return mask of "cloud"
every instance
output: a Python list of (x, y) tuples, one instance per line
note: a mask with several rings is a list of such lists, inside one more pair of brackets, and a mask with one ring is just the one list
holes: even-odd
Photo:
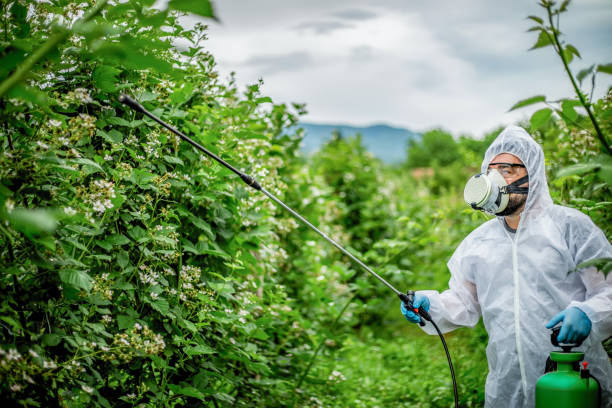
[(311, 31), (318, 35), (325, 35), (337, 30), (349, 28), (353, 27), (353, 25), (340, 22), (332, 21), (320, 21), (316, 22), (309, 22), (301, 23), (293, 28), (299, 31)]
[(307, 67), (313, 65), (314, 62), (311, 54), (303, 51), (297, 51), (286, 54), (268, 55), (259, 55), (253, 56), (244, 61), (241, 65), (251, 68), (254, 68), (264, 74), (269, 74), (287, 71), (296, 71)]
[[(551, 47), (527, 52), (536, 39), (536, 33), (526, 32), (532, 23), (524, 18), (530, 14), (542, 16), (542, 9), (532, 0), (517, 0), (510, 2), (492, 2), (485, 0), (464, 0), (459, 7), (456, 0), (441, 0), (434, 2), (409, 2), (398, 0), (312, 0), (306, 2), (299, 0), (262, 0), (256, 3), (249, 0), (234, 0), (230, 2), (217, 2), (217, 12), (223, 24), (211, 23), (208, 47), (215, 57), (221, 73), (236, 71), (239, 84), (251, 83), (263, 77), (265, 81), (263, 92), (277, 101), (307, 103), (309, 113), (305, 120), (316, 122), (341, 122), (359, 125), (384, 122), (415, 129), (426, 129), (440, 125), (454, 132), (477, 134), (528, 115), (530, 109), (506, 112), (514, 103), (531, 95), (545, 94), (551, 101), (574, 94), (557, 56)], [(583, 58), (573, 60), (571, 68), (575, 72), (594, 63), (605, 63), (603, 56), (612, 53), (612, 26), (608, 23), (612, 17), (609, 0), (585, 0), (573, 3), (568, 14), (562, 16), (563, 39), (577, 47)], [(605, 94), (612, 81), (610, 76), (599, 75), (596, 96)]]
[(362, 9), (347, 9), (337, 12), (331, 14), (331, 15), (342, 19), (353, 20), (366, 20), (373, 19), (377, 17), (377, 13), (370, 11)]

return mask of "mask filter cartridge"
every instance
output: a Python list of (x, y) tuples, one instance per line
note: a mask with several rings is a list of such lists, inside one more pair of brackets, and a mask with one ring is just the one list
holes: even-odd
[(482, 210), (490, 214), (495, 214), (504, 210), (508, 204), (509, 194), (502, 194), (502, 188), (508, 184), (500, 173), (497, 170), (493, 169), (485, 173), (478, 174), (470, 178), (466, 184), (464, 191), (464, 199), (472, 208)]

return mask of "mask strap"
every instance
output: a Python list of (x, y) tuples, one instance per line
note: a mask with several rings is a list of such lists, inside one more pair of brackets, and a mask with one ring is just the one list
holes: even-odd
[(517, 187), (520, 185), (525, 183), (529, 181), (529, 176), (527, 175), (509, 184), (501, 188), (502, 193), (528, 194), (529, 187)]

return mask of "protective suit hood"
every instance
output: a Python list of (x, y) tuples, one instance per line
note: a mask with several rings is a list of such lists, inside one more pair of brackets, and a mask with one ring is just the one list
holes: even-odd
[(523, 218), (531, 216), (537, 216), (538, 213), (553, 205), (548, 188), (545, 171), (545, 161), (542, 149), (538, 143), (523, 129), (517, 126), (507, 126), (492, 143), (487, 150), (481, 168), (481, 172), (486, 172), (489, 164), (496, 155), (503, 153), (509, 153), (514, 155), (520, 159), (526, 167), (527, 172), (529, 176), (529, 191), (523, 213)]

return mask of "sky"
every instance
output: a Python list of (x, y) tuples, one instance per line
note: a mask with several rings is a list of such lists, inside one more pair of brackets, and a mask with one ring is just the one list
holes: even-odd
[[(525, 17), (532, 15), (545, 16), (545, 10), (538, 6), (536, 0), (438, 0), (432, 1), (390, 0), (224, 0), (213, 2), (219, 22), (204, 20), (209, 26), (209, 40), (207, 46), (217, 61), (217, 68), (223, 78), (233, 71), (241, 87), (263, 78), (263, 94), (272, 97), (275, 103), (305, 103), (308, 114), (301, 119), (305, 122), (343, 124), (362, 126), (381, 123), (421, 131), (441, 127), (456, 135), (467, 134), (478, 137), (500, 125), (514, 123), (541, 106), (508, 113), (509, 108), (519, 100), (543, 93), (551, 100), (574, 95), (559, 58), (551, 47), (528, 52), (537, 39), (537, 33), (525, 31), (533, 24)], [(563, 39), (577, 48), (583, 57), (570, 65), (575, 72), (594, 64), (612, 62), (612, 2), (608, 0), (575, 0), (561, 19)], [(602, 96), (612, 83), (612, 75), (599, 74), (595, 96)]]

